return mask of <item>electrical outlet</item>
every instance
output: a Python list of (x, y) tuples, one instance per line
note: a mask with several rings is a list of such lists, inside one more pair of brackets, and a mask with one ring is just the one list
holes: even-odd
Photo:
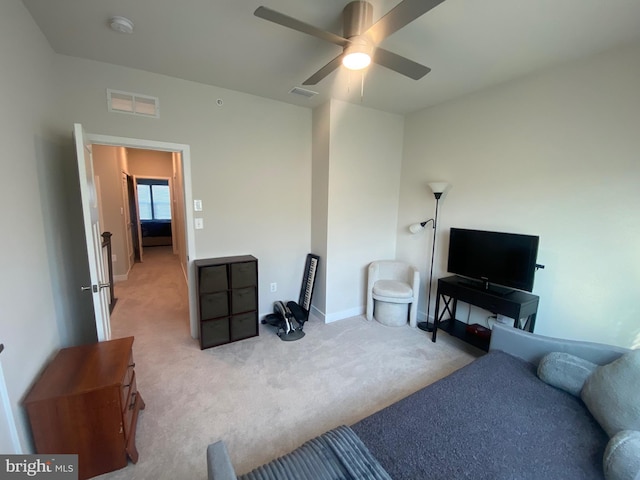
[(194, 221), (195, 225), (195, 229), (204, 229), (203, 218), (195, 218)]
[(276, 292), (277, 290), (277, 283), (274, 282), (270, 284), (270, 291), (272, 292)]

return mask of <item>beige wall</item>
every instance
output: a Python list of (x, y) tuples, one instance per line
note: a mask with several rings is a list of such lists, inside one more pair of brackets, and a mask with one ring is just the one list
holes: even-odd
[(126, 243), (126, 231), (124, 217), (124, 210), (125, 206), (122, 191), (122, 163), (121, 158), (127, 155), (122, 147), (115, 147), (100, 145), (93, 145), (92, 149), (94, 164), (94, 174), (100, 178), (100, 199), (103, 223), (101, 227), (102, 232), (112, 232), (112, 253), (117, 257), (113, 264), (113, 274), (117, 277), (127, 277), (130, 267)]
[[(80, 264), (68, 256), (69, 252), (87, 257), (81, 227), (73, 220), (80, 216), (77, 171), (71, 147), (71, 125), (67, 128), (64, 146), (51, 137), (46, 118), (52, 115), (55, 86), (51, 81), (52, 65), (55, 55), (20, 0), (0, 1), (0, 91), (0, 140), (3, 146), (0, 200), (4, 228), (2, 234), (0, 290), (0, 323), (1, 341), (5, 347), (0, 360), (10, 407), (10, 416), (14, 418), (17, 429), (14, 439), (18, 443), (15, 453), (30, 450), (30, 434), (20, 401), (50, 356), (61, 346), (95, 341), (96, 333), (89, 295), (80, 292), (80, 286), (89, 279), (86, 261)], [(5, 440), (10, 434), (3, 428), (0, 434)]]
[(315, 109), (313, 116), (313, 250), (322, 256), (320, 273), (316, 281), (317, 296), (314, 304), (320, 317), (329, 322), (361, 314), (365, 309), (366, 267), (373, 260), (394, 258), (400, 178), (403, 118), (398, 115), (390, 114), (334, 100)]
[(171, 152), (165, 152), (141, 149), (128, 148), (127, 151), (129, 174), (141, 177), (160, 178), (173, 178), (173, 160)]
[(312, 169), (312, 213), (311, 236), (311, 252), (320, 256), (312, 302), (314, 312), (319, 318), (324, 319), (327, 311), (327, 261), (329, 220), (328, 215), (328, 206), (330, 147), (330, 128), (331, 124), (330, 111), (331, 102), (327, 102), (313, 110), (312, 141), (313, 160)]
[(402, 153), (403, 117), (374, 110), (338, 101), (332, 101), (330, 116), (330, 145), (328, 199), (327, 302), (327, 320), (337, 320), (363, 313), (366, 302), (366, 268), (370, 261), (395, 258), (396, 232)]
[[(60, 110), (53, 121), (58, 138), (68, 138), (70, 125), (79, 121), (89, 133), (190, 145), (193, 198), (202, 200), (204, 229), (195, 231), (196, 257), (203, 258), (247, 254), (253, 254), (259, 259), (260, 281), (259, 297), (260, 313), (270, 313), (274, 300), (298, 298), (304, 262), (310, 246), (311, 150), (311, 110), (232, 91), (122, 67), (57, 55), (54, 59), (52, 80), (58, 88), (56, 103)], [(143, 93), (159, 97), (161, 107), (161, 118), (145, 118), (108, 112), (105, 97), (106, 88)], [(278, 291), (273, 293), (268, 290), (271, 282), (278, 283)], [(223, 99), (223, 106), (216, 105), (217, 98)]]
[(173, 172), (173, 220), (174, 252), (179, 256), (184, 275), (186, 281), (188, 278), (188, 269), (187, 250), (185, 230), (185, 208), (183, 167), (182, 154), (175, 152), (172, 154)]
[[(435, 180), (446, 180), (453, 185), (441, 202), (435, 276), (445, 275), (449, 227), (466, 227), (540, 235), (539, 262), (547, 266), (536, 274), (534, 293), (541, 295), (536, 333), (629, 346), (640, 346), (640, 306), (635, 300), (640, 279), (640, 208), (640, 134), (640, 45), (607, 52), (527, 77), (410, 115), (406, 119), (399, 220), (398, 255), (419, 264), (425, 279), (430, 255), (430, 239), (423, 235), (409, 235), (407, 225), (432, 216), (435, 202), (425, 183)], [(484, 322), (488, 313), (473, 308), (470, 321)], [(459, 309), (458, 318), (466, 318), (465, 308)], [(427, 309), (422, 298), (422, 313)]]

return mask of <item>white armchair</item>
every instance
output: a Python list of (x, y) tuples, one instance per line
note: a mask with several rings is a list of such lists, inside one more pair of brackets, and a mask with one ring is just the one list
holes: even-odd
[[(418, 300), (420, 280), (419, 271), (413, 266), (399, 261), (374, 261), (369, 265), (368, 272), (366, 318), (371, 321), (374, 316), (374, 301), (378, 302), (376, 306), (380, 310), (384, 309), (385, 313), (389, 311), (389, 308), (394, 309), (396, 304), (403, 313), (406, 304), (409, 309), (408, 317), (410, 326), (416, 327)], [(376, 318), (382, 323), (386, 323), (379, 317), (376, 311)]]

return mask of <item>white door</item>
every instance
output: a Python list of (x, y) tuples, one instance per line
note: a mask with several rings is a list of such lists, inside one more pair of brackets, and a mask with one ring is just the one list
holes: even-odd
[(82, 125), (74, 123), (74, 135), (77, 154), (80, 189), (90, 276), (90, 285), (80, 287), (92, 296), (98, 341), (105, 341), (111, 338), (109, 311), (109, 285), (104, 266), (102, 250), (102, 240), (100, 228), (98, 198), (95, 185), (91, 145), (86, 142), (86, 136)]
[(122, 171), (122, 196), (124, 208), (122, 212), (123, 216), (125, 236), (125, 240), (127, 252), (127, 271), (131, 268), (134, 262), (134, 252), (132, 234), (132, 222), (129, 205), (130, 205), (128, 186), (127, 174)]
[(134, 190), (134, 195), (136, 212), (136, 216), (137, 220), (135, 228), (137, 228), (137, 235), (139, 255), (139, 261), (143, 263), (143, 253), (142, 234), (141, 223), (139, 202), (138, 189), (137, 177), (133, 174)]
[[(4, 378), (1, 360), (0, 363), (0, 453), (5, 454), (21, 454), (22, 452), (17, 432), (14, 418)], [(0, 345), (0, 354), (4, 346)]]

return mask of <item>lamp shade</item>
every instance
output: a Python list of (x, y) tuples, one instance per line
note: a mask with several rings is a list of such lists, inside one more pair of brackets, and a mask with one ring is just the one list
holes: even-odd
[(430, 188), (434, 194), (440, 194), (444, 192), (448, 186), (448, 182), (432, 182), (428, 184)]
[(415, 234), (420, 232), (424, 230), (425, 227), (424, 224), (420, 223), (417, 223), (410, 225), (409, 229), (412, 234)]

